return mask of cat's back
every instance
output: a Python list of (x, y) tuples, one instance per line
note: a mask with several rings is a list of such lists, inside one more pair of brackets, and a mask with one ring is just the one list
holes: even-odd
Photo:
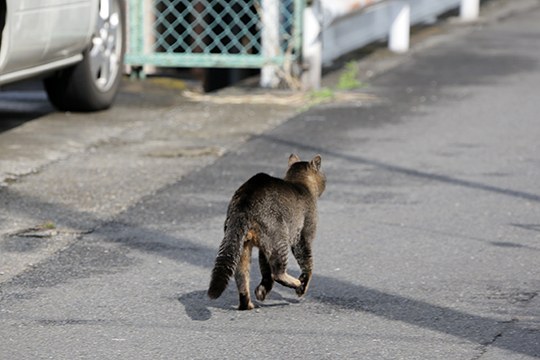
[(235, 193), (231, 202), (231, 205), (238, 209), (252, 210), (255, 208), (268, 208), (289, 206), (298, 201), (299, 191), (291, 184), (282, 179), (271, 176), (265, 173), (258, 173), (245, 182)]
[(245, 182), (237, 191), (236, 194), (248, 198), (253, 198), (266, 197), (278, 194), (289, 195), (293, 195), (294, 190), (289, 183), (279, 178), (271, 176), (265, 173), (258, 173)]

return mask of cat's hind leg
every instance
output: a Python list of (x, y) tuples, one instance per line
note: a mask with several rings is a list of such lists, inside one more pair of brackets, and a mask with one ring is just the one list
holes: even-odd
[(254, 308), (253, 302), (251, 302), (249, 289), (250, 277), (250, 267), (252, 248), (253, 245), (249, 242), (246, 242), (244, 245), (239, 263), (237, 266), (235, 274), (235, 280), (237, 285), (239, 296), (239, 310), (250, 310)]
[(263, 250), (259, 249), (259, 264), (262, 277), (260, 284), (256, 287), (255, 294), (258, 301), (264, 301), (266, 297), (271, 290), (273, 286), (274, 281), (272, 277), (272, 270), (269, 263), (267, 258)]

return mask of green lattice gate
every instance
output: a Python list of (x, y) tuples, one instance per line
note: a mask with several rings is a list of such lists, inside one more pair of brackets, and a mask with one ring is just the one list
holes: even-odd
[(302, 15), (306, 0), (129, 0), (129, 44), (125, 62), (130, 65), (151, 65), (165, 67), (214, 67), (237, 68), (261, 68), (271, 64), (283, 68), (284, 64), (295, 62), (300, 58), (302, 21)]

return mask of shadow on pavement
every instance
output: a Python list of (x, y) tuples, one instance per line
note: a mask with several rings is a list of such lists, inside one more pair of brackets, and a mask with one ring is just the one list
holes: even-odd
[(443, 183), (450, 185), (485, 191), (507, 196), (535, 202), (540, 202), (540, 194), (526, 192), (494, 186), (487, 184), (456, 178), (456, 177), (418, 170), (391, 164), (359, 156), (355, 156), (332, 151), (319, 147), (300, 143), (300, 142), (282, 139), (275, 136), (262, 134), (258, 138), (277, 144), (284, 145), (294, 148), (298, 148), (323, 155), (343, 159), (354, 163), (373, 166), (392, 173), (397, 173), (411, 177), (416, 178)]
[[(203, 245), (196, 239), (180, 238), (130, 222), (113, 220), (98, 227), (92, 234), (94, 240), (86, 241), (80, 240), (49, 258), (37, 266), (0, 285), (1, 302), (18, 301), (38, 296), (33, 289), (53, 286), (78, 278), (90, 277), (95, 274), (113, 274), (138, 265), (130, 258), (128, 249), (149, 253), (179, 262), (197, 266), (210, 273), (217, 249)], [(502, 322), (492, 318), (476, 315), (410, 298), (388, 293), (331, 277), (314, 274), (312, 290), (306, 296), (306, 300), (357, 312), (364, 312), (384, 318), (451, 335), (483, 346), (490, 345), (517, 353), (533, 356), (540, 354), (540, 345), (537, 341), (538, 329), (529, 327), (516, 321)], [(212, 318), (212, 308), (235, 311), (237, 300), (233, 280), (223, 297), (215, 301), (208, 300), (205, 288), (175, 297), (183, 306), (187, 316), (194, 321), (205, 321)], [(81, 213), (57, 204), (46, 203), (36, 198), (30, 199), (24, 201), (33, 208), (48, 209), (48, 215), (52, 218), (57, 214), (71, 213), (73, 219), (85, 217), (99, 221), (89, 213)], [(119, 248), (114, 252), (99, 245), (100, 241), (119, 244)], [(280, 301), (276, 306), (284, 306), (297, 300), (282, 298), (274, 291)], [(10, 192), (9, 188), (0, 189), (3, 198)], [(54, 280), (47, 276), (47, 272), (56, 274)], [(63, 225), (76, 227), (75, 223)], [(140, 210), (135, 207), (127, 212)], [(12, 192), (10, 197), (17, 197)]]
[(7, 131), (11, 129), (22, 125), (27, 122), (35, 119), (55, 111), (55, 110), (49, 102), (46, 94), (40, 82), (32, 81), (2, 87), (0, 91), (0, 133)]

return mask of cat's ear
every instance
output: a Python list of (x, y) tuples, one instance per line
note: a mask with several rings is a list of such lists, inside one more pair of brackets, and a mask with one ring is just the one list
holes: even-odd
[(300, 161), (300, 159), (297, 154), (292, 154), (289, 156), (288, 165), (289, 167), (295, 163)]
[(321, 163), (322, 159), (320, 155), (316, 155), (310, 162), (310, 165), (318, 171), (319, 171), (321, 167)]

